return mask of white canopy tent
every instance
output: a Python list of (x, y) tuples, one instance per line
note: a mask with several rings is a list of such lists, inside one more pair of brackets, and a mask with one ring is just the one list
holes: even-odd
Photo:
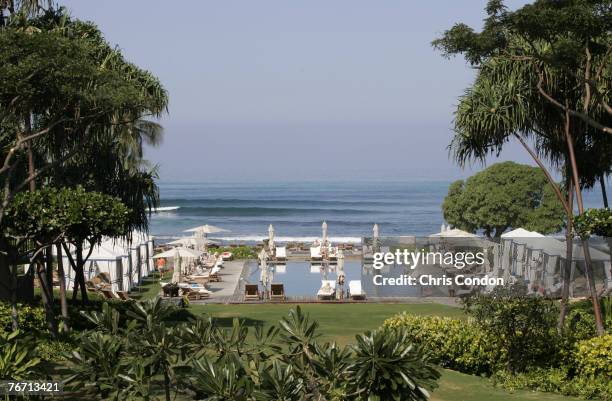
[[(105, 237), (100, 244), (94, 247), (84, 266), (86, 281), (94, 278), (97, 274), (106, 273), (110, 276), (114, 290), (128, 291), (140, 282), (141, 277), (148, 275), (153, 267), (151, 257), (154, 247), (153, 238), (144, 232), (134, 231), (131, 236), (131, 242), (120, 238)], [(70, 263), (68, 256), (64, 254), (63, 259), (67, 286), (73, 286), (75, 275)], [(74, 247), (68, 246), (74, 260)], [(82, 255), (87, 256), (90, 249), (85, 249)]]

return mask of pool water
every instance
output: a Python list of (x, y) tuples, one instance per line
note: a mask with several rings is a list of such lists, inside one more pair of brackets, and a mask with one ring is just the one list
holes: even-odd
[[(289, 296), (308, 297), (316, 297), (323, 280), (337, 280), (338, 265), (323, 266), (304, 261), (290, 261), (283, 265), (272, 265), (268, 266), (271, 277), (270, 283), (284, 283), (285, 294)], [(368, 296), (385, 297), (401, 297), (416, 296), (420, 293), (417, 287), (374, 286), (373, 282), (374, 275), (381, 273), (370, 266), (363, 266), (361, 260), (346, 260), (342, 268), (345, 274), (345, 283), (343, 289), (345, 294), (350, 280), (361, 280), (363, 289)], [(262, 272), (256, 261), (248, 264), (249, 270), (248, 283), (255, 284), (260, 282)], [(405, 273), (403, 269), (392, 269), (382, 273), (387, 277), (396, 277)], [(341, 289), (337, 285), (337, 290)]]

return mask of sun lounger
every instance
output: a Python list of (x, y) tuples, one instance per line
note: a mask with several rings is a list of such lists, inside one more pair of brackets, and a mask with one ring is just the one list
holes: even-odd
[(244, 299), (245, 301), (254, 300), (259, 300), (260, 298), (259, 292), (259, 288), (258, 284), (245, 284), (245, 290)]
[(275, 259), (278, 261), (286, 261), (287, 259), (286, 247), (276, 247), (275, 252)]
[(225, 261), (231, 261), (233, 258), (233, 253), (231, 252), (224, 252), (221, 254), (221, 258)]
[(270, 299), (273, 300), (285, 301), (285, 299), (284, 284), (280, 283), (272, 283), (270, 286)]
[(275, 273), (283, 274), (286, 273), (286, 265), (284, 264), (276, 264), (275, 267)]
[(160, 282), (160, 284), (162, 291), (163, 295), (167, 297), (174, 297), (178, 296), (178, 293), (179, 289), (178, 285), (172, 283)]
[(310, 247), (310, 257), (312, 261), (322, 261), (321, 248), (320, 246), (313, 246), (315, 247)]
[(336, 262), (338, 258), (338, 255), (337, 248), (329, 246), (328, 249), (327, 256), (328, 254), (328, 260), (331, 262)]
[(118, 291), (114, 292), (119, 296), (119, 298), (125, 301), (128, 301), (133, 300), (128, 294), (126, 291)]
[(119, 295), (113, 291), (109, 289), (100, 289), (99, 292), (102, 293), (105, 299), (119, 300), (121, 299)]
[(365, 293), (362, 289), (362, 285), (360, 280), (352, 280), (350, 281), (349, 282), (349, 292), (350, 298), (355, 300), (358, 299), (363, 299), (367, 298)]
[(206, 299), (210, 297), (210, 293), (209, 292), (205, 292), (189, 287), (185, 287), (180, 289), (182, 290), (182, 295), (187, 297), (187, 299), (192, 300), (199, 300)]
[(212, 292), (205, 287), (197, 283), (183, 282), (177, 284), (180, 289), (190, 288), (188, 289), (199, 291), (199, 292), (211, 294)]
[(322, 285), (317, 294), (317, 297), (322, 300), (327, 300), (334, 299), (335, 297), (336, 286), (336, 282), (333, 280), (322, 280)]

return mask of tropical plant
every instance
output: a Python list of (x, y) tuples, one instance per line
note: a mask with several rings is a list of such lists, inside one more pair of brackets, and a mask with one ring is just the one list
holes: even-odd
[(355, 361), (352, 372), (358, 398), (364, 400), (389, 400), (393, 399), (412, 400), (426, 400), (430, 397), (428, 390), (434, 389), (441, 374), (430, 364), (427, 356), (411, 342), (406, 332), (399, 330), (378, 330), (356, 336), (357, 342), (354, 347), (355, 355)]
[[(82, 396), (98, 391), (113, 399), (143, 398), (152, 399), (159, 386), (157, 378), (161, 376), (166, 400), (171, 399), (171, 391), (190, 390), (198, 399), (215, 400), (273, 401), (317, 399), (323, 401), (396, 399), (401, 400), (424, 400), (440, 375), (419, 347), (411, 345), (408, 334), (397, 335), (386, 331), (372, 332), (358, 338), (356, 347), (340, 347), (334, 343), (318, 344), (317, 325), (298, 307), (281, 320), (281, 328), (256, 329), (253, 337), (248, 335), (248, 328), (240, 320), (234, 320), (231, 327), (224, 327), (213, 319), (197, 319), (184, 324), (170, 323), (175, 307), (159, 299), (128, 304), (124, 313), (115, 305), (104, 306), (101, 312), (82, 313), (95, 329), (84, 333), (79, 349), (70, 356), (66, 378), (67, 388)], [(107, 360), (99, 361), (104, 355), (104, 348), (109, 353)]]
[(32, 354), (33, 349), (26, 344), (32, 340), (26, 338), (22, 338), (22, 333), (19, 331), (13, 331), (11, 332), (0, 332), (0, 379), (5, 380), (23, 380), (32, 379), (38, 371), (38, 366), (41, 360)]

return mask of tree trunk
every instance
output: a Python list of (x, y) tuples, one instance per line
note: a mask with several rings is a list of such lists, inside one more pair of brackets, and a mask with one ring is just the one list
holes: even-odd
[(603, 175), (599, 177), (599, 178), (602, 194), (604, 208), (608, 208), (609, 207), (608, 202), (607, 194), (606, 192), (605, 179), (604, 175)]
[(54, 318), (53, 307), (50, 295), (49, 296), (50, 290), (47, 285), (46, 272), (45, 267), (43, 262), (39, 260), (34, 262), (36, 267), (37, 275), (39, 280), (44, 308), (45, 308), (47, 324), (50, 331), (53, 337), (57, 337), (57, 328), (56, 323)]
[[(568, 216), (566, 231), (566, 253), (565, 264), (560, 260), (561, 265), (562, 281), (563, 285), (562, 289), (560, 307), (560, 313), (558, 323), (558, 330), (561, 334), (565, 325), (565, 318), (567, 314), (567, 306), (568, 302), (571, 276), (570, 276), (573, 253), (573, 225), (572, 216)], [(573, 198), (574, 196), (572, 180), (568, 177), (566, 186), (567, 190), (569, 207), (573, 209)]]
[[(597, 335), (603, 335), (605, 331), (604, 330), (599, 301), (595, 285), (588, 239), (583, 239), (582, 242), (585, 261), (585, 274), (587, 281), (594, 312), (596, 328)], [(579, 215), (583, 214), (584, 210), (578, 170), (574, 152), (573, 139), (570, 130), (570, 122), (569, 107), (566, 106), (566, 113), (565, 118), (566, 122), (565, 127), (566, 144), (567, 144), (569, 153), (572, 173), (574, 184)]]
[(61, 330), (65, 332), (69, 331), (69, 324), (68, 309), (66, 295), (66, 290), (65, 273), (63, 265), (62, 248), (61, 244), (57, 244), (55, 249), (57, 249), (59, 285), (60, 289), (59, 291), (61, 312), (62, 318), (62, 323)]
[[(28, 166), (28, 178), (32, 178), (35, 172), (33, 156), (32, 145), (31, 140), (26, 143), (27, 150)], [(25, 135), (26, 137), (30, 135), (32, 130), (31, 121), (31, 115), (29, 112), (24, 122), (25, 124)], [(36, 191), (36, 184), (33, 178), (29, 183), (29, 188), (31, 192)]]
[(83, 251), (82, 244), (80, 243), (75, 246), (76, 259), (75, 280), (75, 291), (73, 295), (73, 300), (75, 300), (77, 288), (80, 287), (81, 295), (81, 304), (84, 305), (88, 303), (88, 296), (84, 276), (84, 266), (85, 262), (83, 258)]
[(8, 271), (9, 277), (9, 295), (11, 307), (11, 325), (13, 330), (17, 330), (19, 328), (19, 324), (17, 302), (17, 263), (14, 257), (14, 253), (10, 251), (8, 243), (5, 238), (0, 238), (0, 269)]
[(166, 401), (171, 401), (170, 392), (170, 383), (169, 376), (165, 368), (164, 370), (164, 381), (165, 397)]
[(52, 250), (52, 246), (48, 246), (44, 251), (45, 257), (46, 275), (47, 287), (49, 290), (49, 297), (51, 305), (55, 304), (54, 303), (53, 282), (53, 265)]

